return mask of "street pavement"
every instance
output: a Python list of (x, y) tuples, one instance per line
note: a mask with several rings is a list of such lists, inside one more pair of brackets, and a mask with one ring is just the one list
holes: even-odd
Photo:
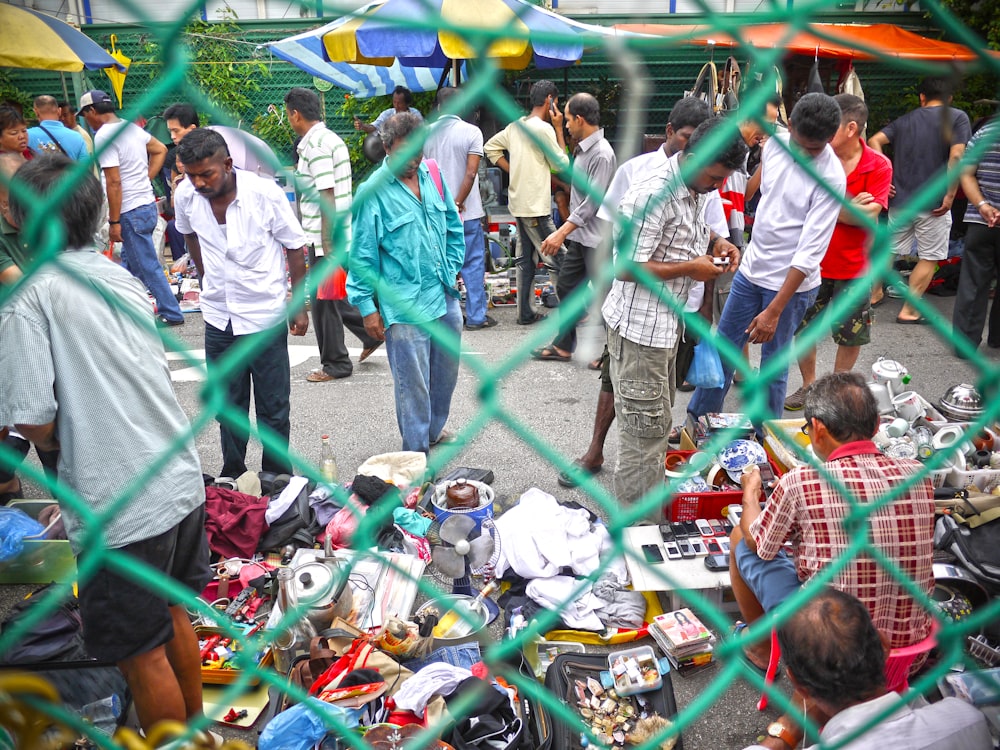
[[(530, 327), (516, 326), (514, 306), (491, 310), (500, 325), (492, 329), (462, 333), (464, 357), (448, 428), (466, 437), (465, 444), (437, 473), (459, 466), (487, 468), (493, 471), (498, 499), (504, 507), (535, 486), (562, 500), (576, 500), (602, 512), (582, 491), (561, 489), (556, 482), (557, 469), (500, 420), (492, 418), (471, 435), (463, 430), (485, 413), (478, 394), (495, 394), (504, 413), (530, 431), (541, 443), (571, 459), (580, 455), (589, 443), (599, 385), (598, 374), (587, 369), (586, 362), (600, 354), (602, 330), (597, 324), (580, 326), (581, 347), (572, 363), (534, 361), (527, 357), (527, 350), (551, 342), (554, 320)], [(303, 338), (289, 338), (292, 367), (292, 448), (305, 459), (318, 463), (322, 434), (330, 434), (343, 482), (351, 478), (362, 461), (375, 454), (400, 450), (400, 440), (395, 420), (393, 384), (384, 348), (354, 369), (353, 377), (326, 383), (307, 383), (304, 376), (319, 364), (312, 330)], [(872, 343), (863, 348), (857, 370), (870, 377), (872, 363), (881, 356), (902, 362), (913, 376), (910, 386), (935, 403), (951, 384), (978, 381), (973, 366), (953, 355), (950, 345), (929, 326), (902, 326), (893, 322), (902, 302), (888, 298), (876, 311)], [(759, 692), (738, 679), (683, 733), (686, 750), (741, 748), (752, 742), (778, 713), (773, 708), (760, 715), (755, 708)], [(202, 375), (186, 358), (203, 359), (203, 324), (200, 314), (188, 314), (186, 326), (169, 330), (171, 371), (179, 401), (190, 418), (199, 413)], [(699, 674), (673, 679), (680, 709), (701, 698), (722, 672), (719, 665)], [(221, 467), (217, 425), (211, 423), (197, 435), (204, 472), (215, 475)], [(606, 469), (597, 477), (609, 490), (618, 441), (613, 427), (606, 444)], [(818, 372), (831, 371), (835, 346), (827, 337), (819, 347)], [(953, 298), (927, 296), (927, 301), (950, 323)], [(678, 393), (673, 412), (675, 422), (682, 419), (689, 394)], [(3, 587), (3, 604), (8, 607), (22, 587)], [(248, 466), (259, 469), (259, 446), (251, 442)], [(226, 731), (227, 736), (252, 742), (257, 733)], [(801, 384), (794, 366), (789, 379), (789, 394)], [(360, 352), (360, 343), (348, 334), (353, 360)], [(732, 393), (726, 410), (739, 411), (738, 394)], [(41, 497), (40, 488), (25, 484), (27, 497)], [(994, 368), (1000, 351), (983, 349)], [(503, 368), (499, 377), (484, 368)], [(109, 470), (113, 470), (113, 456), (108, 455)]]

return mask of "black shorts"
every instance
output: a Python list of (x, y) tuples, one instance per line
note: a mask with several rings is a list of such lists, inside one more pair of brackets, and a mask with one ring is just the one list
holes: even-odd
[[(838, 346), (856, 347), (871, 343), (871, 320), (870, 287), (866, 285), (866, 291), (858, 307), (848, 312), (841, 321), (834, 321), (831, 325), (832, 339)], [(839, 295), (846, 290), (849, 285), (864, 282), (863, 280), (848, 280), (823, 278), (815, 302), (806, 312), (796, 331), (796, 336), (800, 333)]]
[[(174, 603), (147, 584), (124, 578), (106, 567), (103, 560), (91, 578), (80, 585), (79, 599), (85, 644), (89, 655), (101, 661), (117, 662), (148, 652), (172, 639), (173, 627), (169, 606)], [(113, 552), (124, 553), (157, 569), (199, 594), (213, 577), (209, 564), (210, 556), (205, 529), (205, 506), (201, 505), (174, 527), (158, 536), (130, 544)], [(82, 569), (89, 556), (85, 549), (78, 557), (78, 566)]]

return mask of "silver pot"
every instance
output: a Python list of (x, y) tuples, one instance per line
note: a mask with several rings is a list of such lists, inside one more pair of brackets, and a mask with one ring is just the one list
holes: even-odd
[(949, 387), (939, 402), (939, 409), (945, 417), (957, 421), (975, 421), (982, 415), (984, 407), (982, 396), (973, 385), (963, 383)]
[(336, 617), (346, 618), (350, 615), (353, 604), (353, 594), (348, 582), (348, 569), (336, 560), (320, 558), (297, 566), (293, 571), (293, 583), (298, 604), (309, 607), (307, 617), (318, 631), (329, 628)]

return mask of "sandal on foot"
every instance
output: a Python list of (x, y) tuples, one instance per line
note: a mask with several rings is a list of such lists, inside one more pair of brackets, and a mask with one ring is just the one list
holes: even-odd
[(535, 360), (554, 361), (567, 362), (572, 359), (571, 355), (566, 355), (560, 354), (558, 350), (553, 347), (543, 347), (532, 351), (531, 355)]

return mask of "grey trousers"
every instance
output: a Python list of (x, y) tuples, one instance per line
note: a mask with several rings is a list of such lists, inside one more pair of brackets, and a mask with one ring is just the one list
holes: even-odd
[[(659, 348), (640, 345), (626, 339), (616, 330), (608, 328), (608, 346), (610, 357), (610, 373), (615, 395), (615, 407), (619, 431), (619, 449), (614, 484), (616, 497), (624, 504), (630, 504), (652, 489), (663, 486), (665, 457), (668, 449), (668, 437), (672, 423), (671, 409), (675, 395), (674, 372), (676, 347)], [(662, 504), (646, 515), (649, 520), (662, 520)]]

